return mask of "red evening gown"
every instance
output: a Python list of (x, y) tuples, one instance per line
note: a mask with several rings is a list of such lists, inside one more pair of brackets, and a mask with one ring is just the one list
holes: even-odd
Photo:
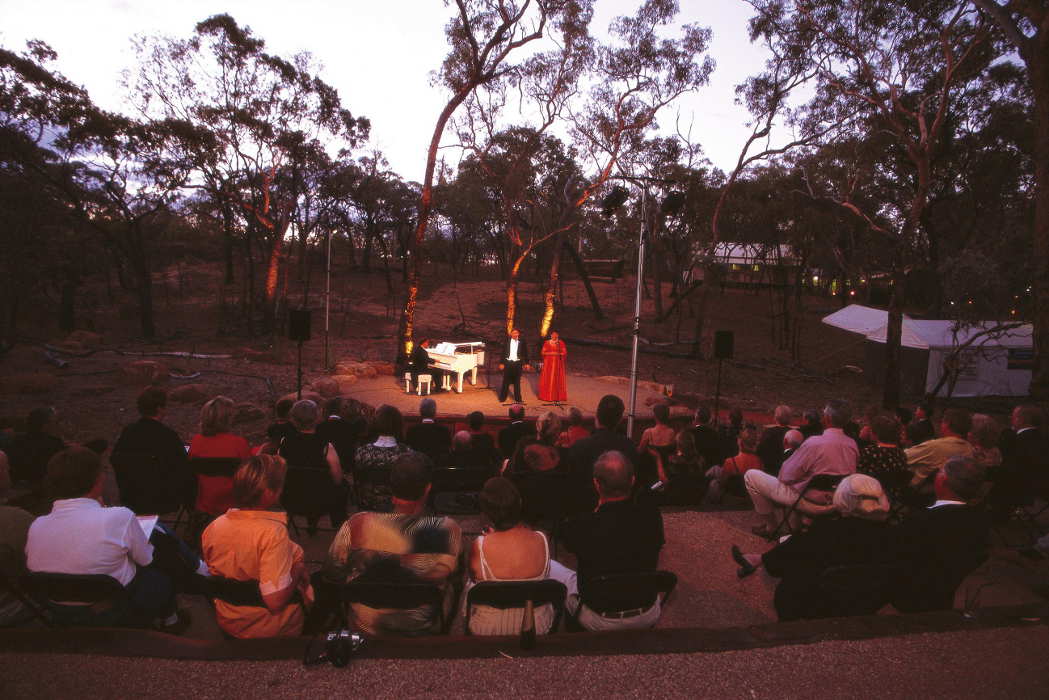
[(566, 367), (565, 359), (567, 354), (565, 342), (548, 340), (542, 346), (543, 365), (539, 380), (538, 396), (541, 401), (552, 402), (562, 402), (567, 400)]

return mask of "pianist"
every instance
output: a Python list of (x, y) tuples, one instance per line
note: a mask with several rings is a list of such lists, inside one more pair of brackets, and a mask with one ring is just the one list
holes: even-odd
[(431, 347), (433, 340), (426, 338), (416, 345), (413, 349), (409, 359), (409, 370), (411, 374), (413, 386), (418, 386), (418, 380), (420, 375), (431, 375), (431, 391), (435, 391), (439, 390), (442, 371), (436, 368), (429, 366), (430, 358), (427, 349)]

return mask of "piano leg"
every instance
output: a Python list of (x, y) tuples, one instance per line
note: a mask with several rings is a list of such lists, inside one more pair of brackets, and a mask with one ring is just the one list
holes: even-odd
[(471, 382), (475, 387), (477, 383), (477, 375), (478, 369), (477, 365), (474, 365), (471, 371)]
[(444, 372), (442, 376), (442, 389), (446, 390), (450, 390), (451, 386), (450, 373)]
[(464, 372), (462, 371), (457, 372), (458, 378), (458, 393), (462, 394), (463, 388), (463, 378)]

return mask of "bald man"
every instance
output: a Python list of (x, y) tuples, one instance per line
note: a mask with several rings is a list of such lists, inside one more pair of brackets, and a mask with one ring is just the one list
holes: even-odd
[[(637, 503), (631, 497), (635, 479), (634, 466), (622, 452), (608, 451), (599, 456), (594, 465), (593, 484), (598, 496), (598, 506), (594, 512), (578, 516), (566, 522), (563, 529), (562, 540), (566, 548), (578, 557), (578, 582), (574, 573), (564, 581), (568, 590), (567, 606), (571, 614), (579, 609), (579, 622), (586, 629), (595, 630), (650, 628), (658, 622), (662, 601), (638, 599), (632, 609), (613, 611), (595, 611), (582, 604), (577, 591), (580, 581), (585, 588), (588, 578), (614, 573), (655, 571), (658, 566), (659, 554), (664, 542), (663, 524), (660, 512), (652, 503)], [(551, 567), (551, 575), (556, 578), (561, 571)]]

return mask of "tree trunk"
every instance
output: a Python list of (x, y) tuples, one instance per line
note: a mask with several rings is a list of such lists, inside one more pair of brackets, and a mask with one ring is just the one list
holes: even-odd
[(231, 205), (226, 200), (222, 207), (223, 225), (223, 253), (225, 265), (225, 273), (224, 284), (233, 284), (234, 280), (234, 259), (233, 250), (234, 246), (233, 233), (233, 214)]
[(582, 259), (567, 239), (564, 245), (564, 250), (568, 252), (584, 285), (596, 319), (600, 320), (604, 318), (599, 302)]
[(1041, 41), (1042, 47), (1040, 61), (1028, 61), (1035, 104), (1034, 126), (1035, 130), (1034, 165), (1035, 192), (1034, 197), (1033, 263), (1034, 327), (1035, 367), (1030, 389), (1031, 396), (1044, 401), (1049, 399), (1049, 31), (1043, 27)]
[(556, 313), (557, 294), (560, 281), (559, 269), (562, 256), (562, 236), (555, 236), (554, 243), (550, 247), (552, 253), (547, 288), (544, 295), (544, 311), (540, 328), (540, 338), (545, 339), (548, 335)]

